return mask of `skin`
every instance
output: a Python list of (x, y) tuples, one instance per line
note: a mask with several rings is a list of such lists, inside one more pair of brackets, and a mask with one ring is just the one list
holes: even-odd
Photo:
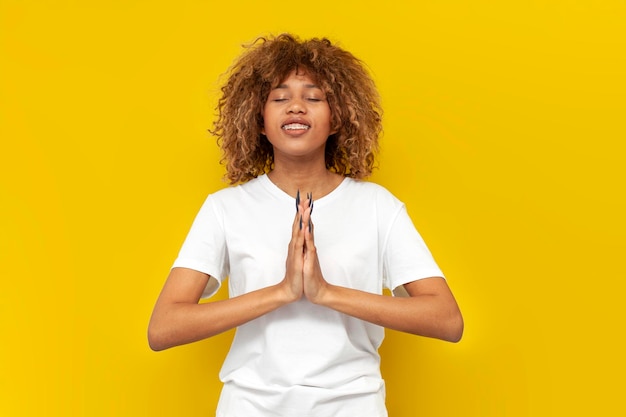
[[(387, 328), (453, 342), (459, 341), (463, 332), (463, 318), (445, 279), (441, 277), (424, 278), (403, 285), (409, 297), (390, 297), (329, 284), (322, 274), (315, 245), (315, 226), (306, 227), (310, 220), (310, 200), (302, 199), (293, 220), (291, 240), (287, 249), (285, 277), (278, 284), (224, 300), (199, 304), (200, 297), (209, 279), (209, 275), (187, 268), (173, 268), (155, 305), (148, 329), (148, 340), (152, 350), (160, 350), (204, 339), (231, 329), (304, 297), (311, 302)], [(263, 132), (273, 146), (275, 166), (269, 177), (273, 183), (295, 198), (297, 190), (310, 190), (318, 199), (331, 192), (341, 183), (343, 177), (330, 172), (325, 167), (324, 144), (331, 133), (330, 110), (324, 93), (306, 73), (292, 72), (281, 85), (270, 93), (263, 112), (264, 122)], [(285, 130), (283, 126), (295, 121), (310, 128)], [(300, 229), (300, 218), (305, 226)]]

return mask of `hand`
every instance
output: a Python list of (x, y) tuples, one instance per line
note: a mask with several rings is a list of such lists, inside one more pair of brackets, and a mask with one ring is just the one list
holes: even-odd
[(295, 301), (301, 298), (303, 294), (303, 277), (304, 255), (304, 236), (303, 215), (304, 209), (298, 198), (297, 211), (292, 226), (292, 236), (288, 248), (288, 252), (286, 262), (286, 271), (285, 276), (281, 284), (285, 291), (289, 301)]
[(328, 284), (324, 278), (321, 270), (314, 241), (314, 226), (311, 219), (312, 203), (310, 198), (308, 202), (309, 207), (304, 211), (303, 216), (304, 246), (303, 284), (303, 290), (304, 294), (308, 300), (314, 303), (319, 303), (324, 293), (328, 286)]

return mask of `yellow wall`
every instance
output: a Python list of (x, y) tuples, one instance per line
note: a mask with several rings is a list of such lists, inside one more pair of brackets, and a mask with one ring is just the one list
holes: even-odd
[(464, 340), (456, 345), (390, 332), (382, 350), (391, 416), (484, 416), (619, 415), (623, 410), (624, 341), (624, 218), (626, 6), (622, 0), (536, 1), (351, 1), (321, 0), (305, 3), (278, 1), (140, 1), (0, 0), (0, 242), (1, 272), (0, 415), (121, 416), (212, 415), (219, 389), (218, 370), (233, 333), (158, 354), (149, 350), (144, 336), (151, 308), (192, 219), (207, 193), (223, 186), (216, 145), (208, 134), (217, 79), (240, 50), (238, 46), (260, 34), (292, 31), (304, 37), (327, 35), (368, 62), (381, 91), (386, 112), (381, 168), (373, 177), (406, 202), (413, 218), (449, 278), (467, 320)]

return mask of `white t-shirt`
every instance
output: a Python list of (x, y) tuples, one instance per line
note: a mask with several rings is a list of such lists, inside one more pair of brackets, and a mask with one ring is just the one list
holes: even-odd
[[(230, 350), (220, 373), (224, 385), (217, 411), (219, 417), (289, 416), (376, 417), (386, 416), (384, 382), (380, 375), (378, 349), (384, 337), (384, 328), (301, 299), (238, 327)], [(386, 287), (392, 290), (406, 283), (423, 278), (443, 275), (407, 214), (404, 205), (383, 187), (372, 183), (345, 178), (333, 192), (315, 201), (312, 217), (315, 227), (315, 242), (323, 276), (329, 283), (378, 294)], [(212, 276), (203, 296), (211, 296), (227, 276), (231, 297), (276, 284), (283, 279), (295, 208), (295, 200), (272, 183), (265, 174), (242, 185), (224, 189), (209, 195), (196, 218), (174, 265), (200, 271)]]

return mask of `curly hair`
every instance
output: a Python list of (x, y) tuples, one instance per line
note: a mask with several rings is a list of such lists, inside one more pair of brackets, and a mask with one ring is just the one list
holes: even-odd
[(232, 184), (246, 182), (273, 169), (274, 158), (272, 145), (262, 133), (263, 123), (263, 109), (270, 91), (281, 83), (292, 71), (301, 69), (314, 79), (326, 94), (331, 113), (331, 130), (336, 132), (327, 139), (325, 151), (326, 168), (347, 177), (362, 179), (371, 175), (378, 149), (378, 139), (382, 130), (382, 112), (378, 92), (373, 81), (365, 69), (364, 64), (350, 53), (334, 45), (326, 38), (301, 41), (291, 34), (282, 34), (275, 37), (261, 37), (245, 47), (246, 51), (239, 57), (226, 73), (227, 80), (221, 88), (222, 95), (217, 104), (217, 118), (210, 132), (215, 135), (223, 153), (221, 162), (226, 166), (226, 178)]

